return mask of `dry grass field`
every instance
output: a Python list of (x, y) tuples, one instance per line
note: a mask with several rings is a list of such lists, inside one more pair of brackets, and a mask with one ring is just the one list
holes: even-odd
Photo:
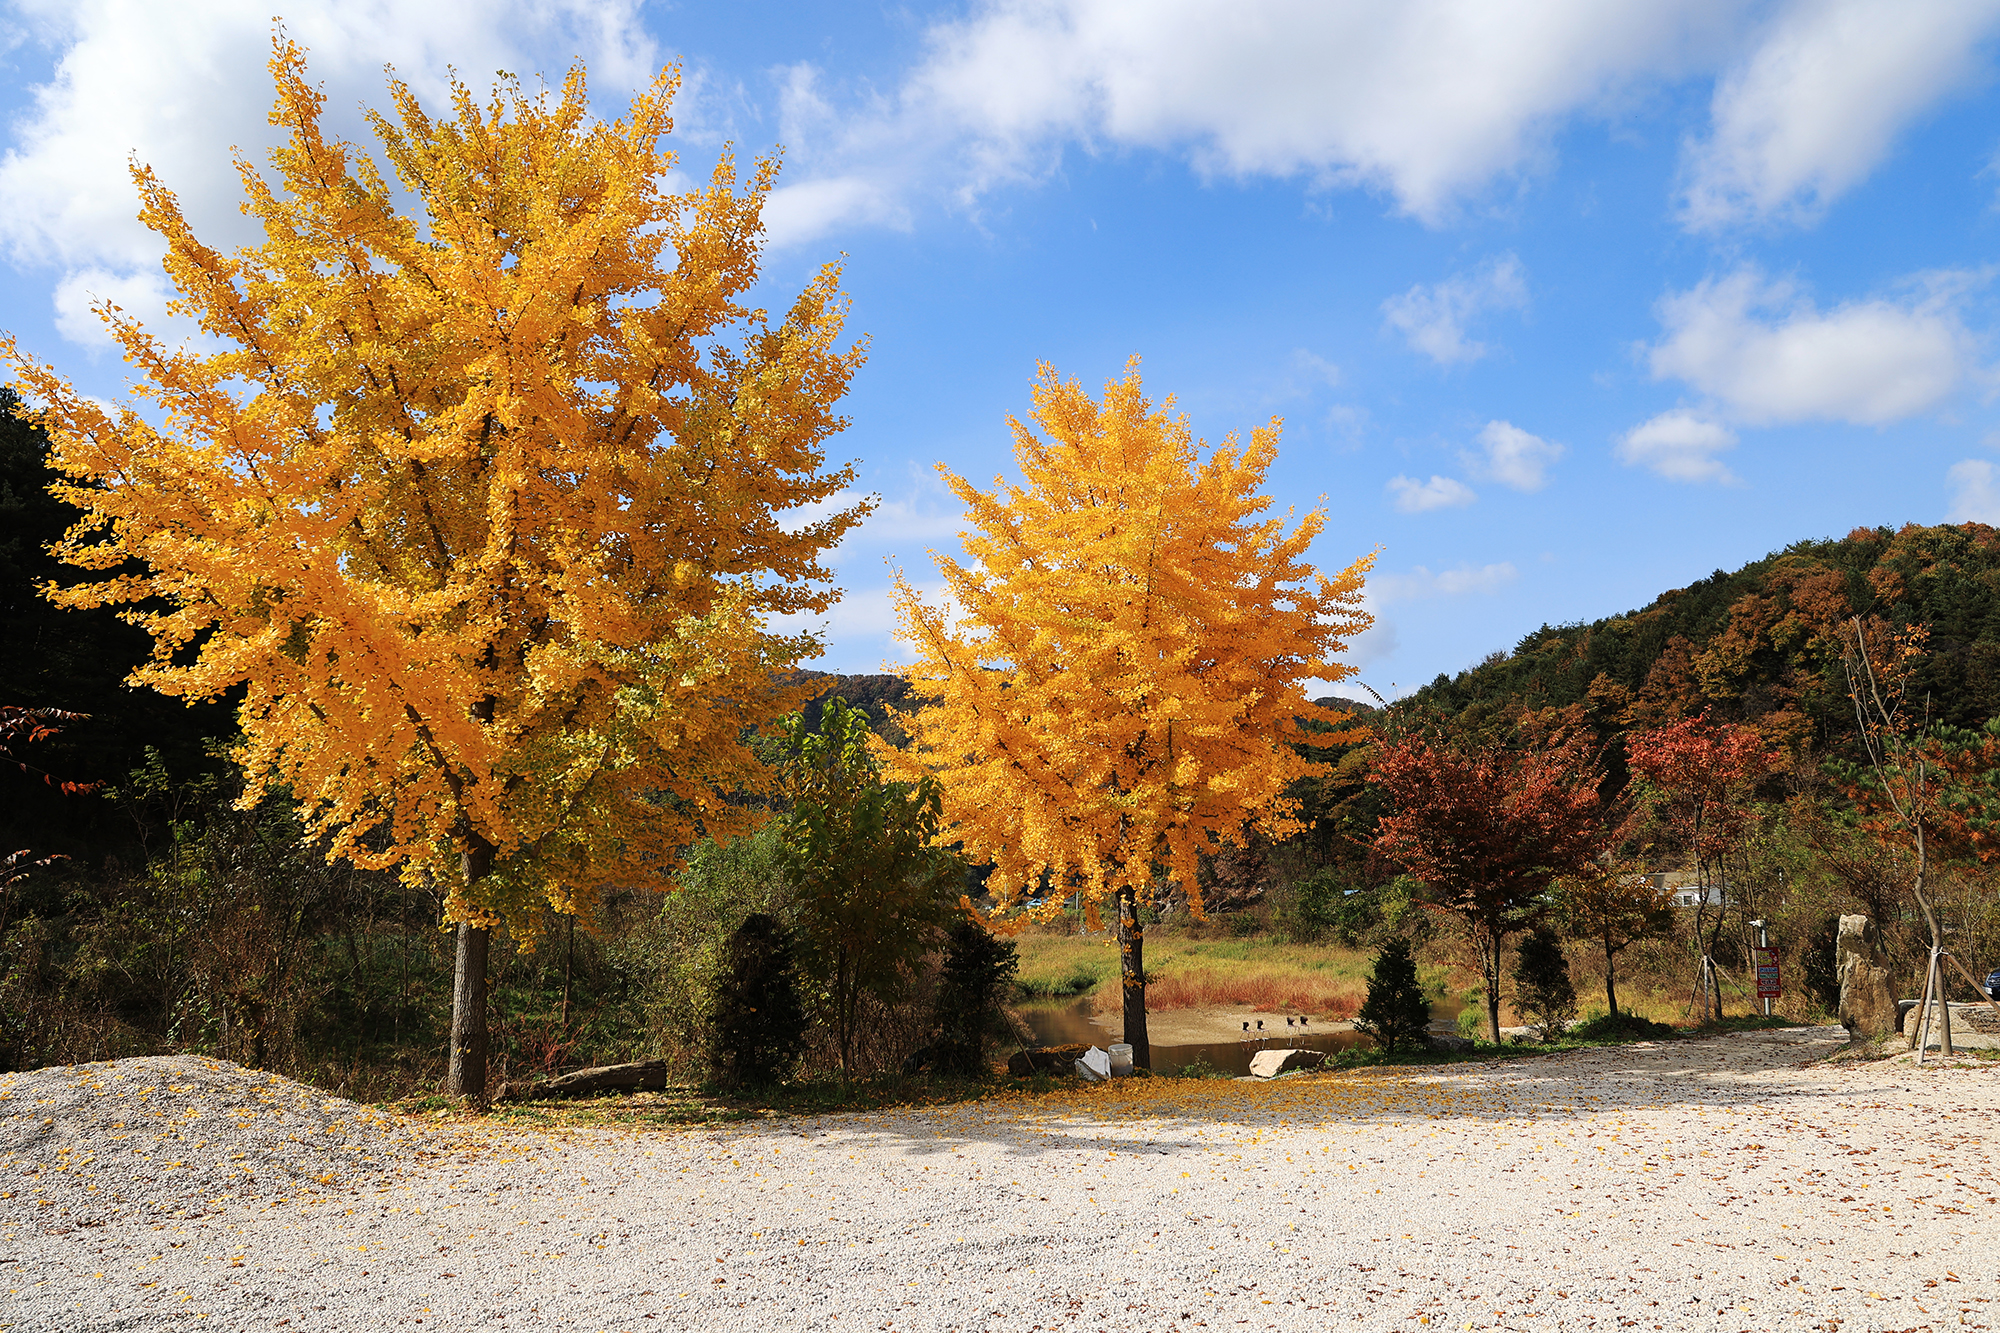
[[(1230, 936), (1158, 926), (1148, 928), (1145, 947), (1148, 1010), (1156, 1012), (1209, 1008), (1244, 1007), (1267, 1012), (1298, 1012), (1329, 1020), (1352, 1018), (1365, 996), (1373, 952), (1334, 944), (1300, 945), (1271, 935)], [(1083, 935), (1030, 928), (1015, 938), (1020, 962), (1019, 979), (1026, 1003), (1073, 1003), (1078, 996), (1094, 995), (1096, 1009), (1108, 1012), (1120, 1004), (1118, 988), (1102, 984), (1118, 976), (1117, 944), (1103, 933)], [(1681, 959), (1664, 949), (1621, 959), (1618, 989), (1621, 1010), (1662, 1023), (1683, 1024), (1688, 1020), (1689, 980), (1679, 975)], [(1419, 950), (1421, 976), (1434, 1001), (1478, 1007), (1483, 987), (1467, 950), (1445, 942)], [(1582, 1019), (1606, 1012), (1602, 962), (1581, 948), (1572, 950), (1572, 974)], [(1801, 1022), (1825, 1019), (1819, 1008), (1794, 986), (1777, 1006), (1778, 1012)], [(1731, 1015), (1750, 1015), (1757, 1007), (1750, 997), (1727, 990), (1724, 1011)], [(1503, 984), (1502, 1024), (1519, 1022), (1504, 996), (1512, 988)]]

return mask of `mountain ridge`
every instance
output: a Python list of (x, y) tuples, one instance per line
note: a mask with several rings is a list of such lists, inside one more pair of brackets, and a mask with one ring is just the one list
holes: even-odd
[(1878, 617), (1894, 629), (1927, 626), (1930, 649), (1916, 667), (1912, 686), (1940, 722), (1976, 727), (2000, 711), (2000, 529), (1971, 523), (1854, 529), (1843, 538), (1799, 541), (1743, 566), (1663, 593), (1641, 608), (1587, 622), (1540, 626), (1515, 646), (1453, 676), (1441, 675), (1399, 703), (1401, 707), (1432, 710), (1481, 726), (1504, 726), (1525, 711), (1578, 707), (1601, 733), (1648, 726), (1701, 712), (1754, 726), (1771, 742), (1791, 749), (1838, 746), (1852, 731), (1852, 717), (1838, 645), (1843, 624), (1855, 616)]

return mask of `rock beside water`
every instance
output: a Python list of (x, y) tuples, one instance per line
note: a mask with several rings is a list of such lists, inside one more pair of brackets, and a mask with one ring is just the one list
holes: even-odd
[(1269, 1049), (1257, 1052), (1251, 1059), (1250, 1067), (1251, 1075), (1258, 1078), (1273, 1078), (1280, 1074), (1298, 1069), (1317, 1068), (1325, 1063), (1327, 1056), (1325, 1052), (1307, 1049)]

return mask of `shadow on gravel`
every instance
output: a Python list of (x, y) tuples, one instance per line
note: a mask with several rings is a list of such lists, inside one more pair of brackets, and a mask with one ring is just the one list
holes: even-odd
[(732, 1129), (733, 1134), (889, 1141), (913, 1156), (945, 1155), (969, 1145), (986, 1144), (1023, 1158), (1090, 1147), (1125, 1153), (1210, 1152), (1218, 1125), (1268, 1131), (1290, 1125), (1367, 1121), (1397, 1129), (1441, 1122), (1576, 1119), (1626, 1108), (1686, 1106), (1694, 1109), (1821, 1100), (1839, 1091), (1846, 1072), (1821, 1063), (1846, 1042), (1840, 1028), (1783, 1028), (1688, 1039), (1581, 1048), (1524, 1058), (1288, 1075), (1271, 1081), (1138, 1078), (1103, 1084), (1007, 1089), (977, 1100), (932, 1107), (889, 1108), (869, 1113), (771, 1121)]

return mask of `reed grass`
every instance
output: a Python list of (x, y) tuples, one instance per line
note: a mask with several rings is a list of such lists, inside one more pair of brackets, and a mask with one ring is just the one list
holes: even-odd
[[(1287, 1010), (1330, 1019), (1351, 1017), (1364, 997), (1371, 956), (1364, 951), (1292, 944), (1259, 937), (1224, 939), (1179, 937), (1156, 929), (1149, 931), (1145, 946), (1148, 1010), (1159, 1012), (1201, 1007), (1248, 1007), (1269, 1012)], [(1115, 942), (1105, 937), (1025, 933), (1017, 939), (1020, 991), (1024, 1002), (1053, 1002), (1092, 992), (1096, 1009), (1110, 1010), (1123, 1003), (1116, 984), (1120, 960)]]

